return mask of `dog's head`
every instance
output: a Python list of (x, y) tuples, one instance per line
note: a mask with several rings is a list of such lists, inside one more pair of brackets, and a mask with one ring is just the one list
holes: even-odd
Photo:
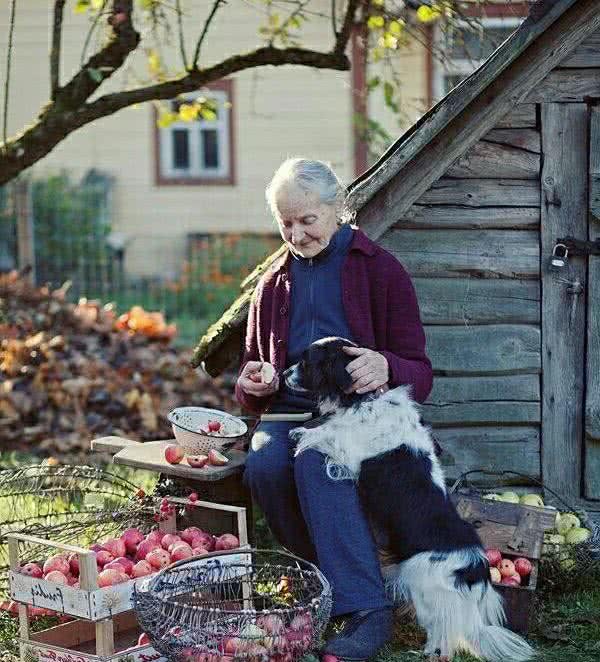
[(284, 372), (286, 383), (292, 390), (311, 392), (319, 401), (328, 400), (349, 404), (361, 398), (353, 394), (346, 394), (347, 389), (352, 385), (352, 379), (346, 368), (354, 358), (342, 350), (344, 346), (358, 346), (347, 339), (336, 337), (328, 337), (312, 343), (304, 352), (300, 361)]

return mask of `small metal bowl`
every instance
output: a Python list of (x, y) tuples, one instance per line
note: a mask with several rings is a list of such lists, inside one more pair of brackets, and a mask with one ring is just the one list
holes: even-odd
[[(195, 406), (177, 408), (168, 413), (167, 419), (171, 424), (176, 441), (188, 455), (207, 455), (210, 449), (220, 450), (225, 447), (229, 447), (246, 434), (248, 430), (246, 423), (240, 419), (223, 411)], [(217, 421), (221, 423), (224, 432), (208, 434), (201, 432), (201, 428), (207, 428), (209, 421)]]

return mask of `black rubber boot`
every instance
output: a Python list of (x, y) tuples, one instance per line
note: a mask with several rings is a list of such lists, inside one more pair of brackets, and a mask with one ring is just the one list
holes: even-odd
[[(392, 607), (363, 610), (352, 613), (339, 633), (329, 639), (324, 646), (322, 654), (336, 657), (341, 661), (355, 662), (366, 660), (377, 653), (392, 637), (394, 611)], [(331, 659), (325, 662), (333, 662)]]

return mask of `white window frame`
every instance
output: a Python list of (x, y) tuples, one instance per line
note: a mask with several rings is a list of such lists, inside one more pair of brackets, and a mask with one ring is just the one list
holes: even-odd
[[(469, 75), (483, 64), (484, 60), (467, 59), (463, 58), (449, 59), (445, 62), (441, 62), (434, 57), (433, 88), (434, 101), (438, 101), (446, 95), (444, 83), (446, 76), (457, 75)], [(524, 21), (526, 17), (511, 16), (505, 17), (482, 17), (479, 19), (485, 31), (485, 28), (504, 27), (516, 29)], [(437, 23), (434, 27), (434, 44), (439, 47), (444, 45), (446, 37)], [(455, 24), (459, 27), (469, 27), (469, 22), (462, 20), (457, 20)]]
[[(165, 128), (159, 128), (160, 168), (160, 174), (162, 178), (170, 180), (223, 179), (231, 176), (230, 149), (230, 117), (229, 96), (225, 90), (210, 90), (205, 92), (201, 91), (185, 96), (186, 100), (192, 101), (202, 95), (215, 100), (218, 106), (218, 119), (212, 120), (199, 119), (190, 122), (182, 121), (176, 122)], [(202, 133), (203, 128), (217, 130), (218, 140), (218, 155), (220, 167), (216, 169), (202, 167), (200, 158)], [(188, 169), (175, 167), (173, 161), (172, 134), (175, 129), (182, 129), (188, 131), (188, 138), (190, 165)]]

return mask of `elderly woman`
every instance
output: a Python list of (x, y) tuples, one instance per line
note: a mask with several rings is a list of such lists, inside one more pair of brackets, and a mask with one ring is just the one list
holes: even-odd
[[(343, 220), (346, 190), (330, 167), (321, 161), (296, 158), (286, 160), (278, 169), (266, 190), (266, 197), (288, 251), (260, 278), (249, 313), (244, 355), (235, 393), (242, 406), (256, 413), (316, 411), (316, 403), (310, 398), (289, 391), (280, 373), (299, 360), (304, 350), (314, 341), (330, 336), (347, 337), (359, 346), (344, 349), (355, 357), (347, 368), (353, 379), (352, 390), (362, 394), (402, 384), (412, 384), (414, 400), (424, 402), (432, 387), (432, 366), (425, 352), (425, 339), (414, 289), (406, 271), (393, 256), (368, 239), (364, 233)], [(344, 628), (326, 644), (325, 652), (346, 659), (363, 660), (374, 654), (391, 637), (392, 603), (386, 595), (373, 534), (360, 503), (355, 483), (350, 480), (330, 480), (325, 471), (324, 456), (311, 449), (294, 458), (294, 444), (287, 435), (297, 423), (282, 421), (262, 421), (253, 436), (243, 478), (279, 542), (290, 551), (318, 565), (333, 587), (333, 616), (344, 616)], [(256, 382), (251, 378), (265, 362), (271, 362), (277, 374), (271, 383)]]

